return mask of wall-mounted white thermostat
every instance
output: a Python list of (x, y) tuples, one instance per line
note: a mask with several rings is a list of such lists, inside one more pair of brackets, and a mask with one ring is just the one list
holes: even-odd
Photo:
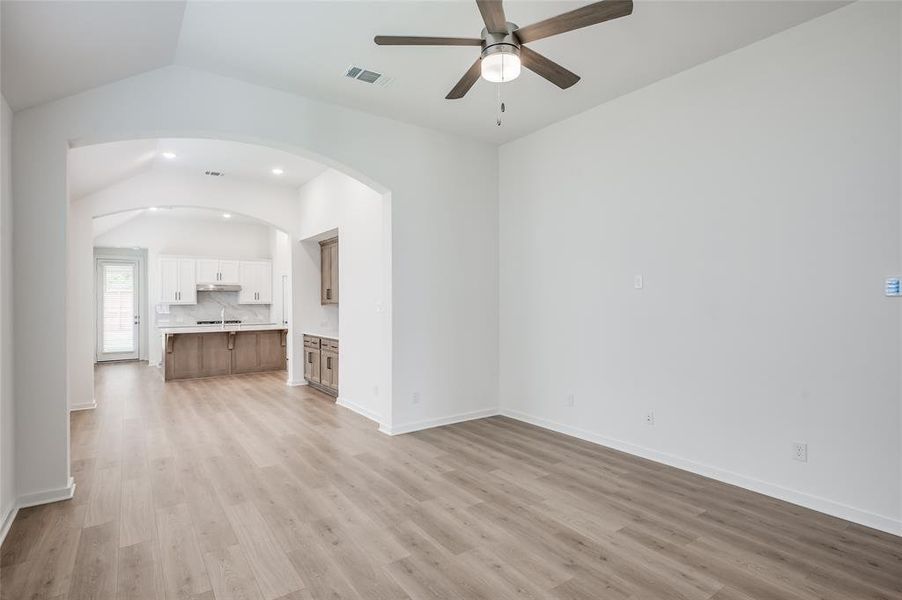
[(885, 281), (885, 296), (902, 296), (902, 280), (899, 278), (887, 278)]

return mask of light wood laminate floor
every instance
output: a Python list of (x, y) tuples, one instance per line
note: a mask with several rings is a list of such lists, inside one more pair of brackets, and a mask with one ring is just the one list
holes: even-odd
[(19, 511), (0, 556), (0, 595), (4, 600), (225, 599), (527, 599), (531, 598), (739, 600), (902, 599), (902, 539), (499, 416), (396, 437), (379, 434), (373, 424), (310, 389), (286, 387), (283, 374), (263, 374), (163, 384), (157, 371), (141, 363), (99, 367), (97, 371), (97, 410), (72, 414), (72, 469), (78, 485), (74, 500)]

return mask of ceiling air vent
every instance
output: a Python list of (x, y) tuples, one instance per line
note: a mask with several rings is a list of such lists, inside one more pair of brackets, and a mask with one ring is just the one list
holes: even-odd
[(349, 78), (358, 80), (366, 83), (384, 86), (390, 84), (391, 79), (383, 74), (357, 66), (350, 66), (346, 71), (345, 76)]
[(225, 173), (220, 171), (211, 170), (207, 170), (204, 174), (210, 176), (215, 177), (221, 177), (225, 175)]

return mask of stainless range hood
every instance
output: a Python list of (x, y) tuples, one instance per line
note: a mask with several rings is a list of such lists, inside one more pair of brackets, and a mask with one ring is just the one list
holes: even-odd
[(237, 292), (242, 290), (241, 285), (231, 284), (199, 284), (195, 287), (197, 291), (223, 292)]

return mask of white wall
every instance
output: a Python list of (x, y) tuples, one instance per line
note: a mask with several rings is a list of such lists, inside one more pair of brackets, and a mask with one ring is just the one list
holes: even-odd
[(12, 267), (12, 234), (11, 153), (11, 131), (14, 118), (4, 97), (0, 96), (0, 170), (0, 543), (4, 537), (11, 513), (16, 503), (14, 446), (15, 424), (12, 357), (13, 344)]
[[(883, 278), (900, 274), (900, 22), (897, 3), (856, 3), (503, 146), (500, 152), (501, 270), (501, 403), (509, 414), (888, 530), (900, 531), (900, 300), (882, 297)], [(808, 442), (809, 462), (793, 461), (790, 450), (794, 441)], [(645, 289), (633, 289), (635, 274), (644, 275)], [(655, 426), (644, 424), (645, 411), (655, 411)]]
[[(385, 288), (383, 212), (385, 208), (380, 193), (331, 168), (300, 188), (297, 232), (300, 239), (293, 280), (297, 295), (296, 336), (307, 333), (339, 337), (339, 403), (359, 412), (387, 427), (388, 401), (385, 392), (388, 384), (385, 380), (384, 358), (385, 338), (390, 332), (385, 322), (387, 297)], [(323, 306), (320, 301), (320, 251), (318, 240), (333, 237), (336, 230), (339, 238), (339, 305)]]
[[(83, 281), (93, 281), (94, 265), (93, 253), (94, 241), (93, 217), (153, 206), (183, 206), (222, 210), (251, 216), (265, 222), (287, 228), (293, 227), (297, 208), (297, 195), (295, 190), (229, 178), (219, 179), (198, 175), (151, 170), (71, 202), (69, 207), (68, 262), (69, 297), (67, 327), (67, 357), (69, 405), (73, 408), (93, 406), (93, 366), (95, 358), (94, 325), (94, 287), (82, 285)], [(183, 248), (201, 248), (201, 244), (192, 247), (191, 235), (185, 235)], [(251, 249), (259, 253), (259, 246), (253, 245)]]
[(200, 219), (193, 219), (148, 212), (134, 218), (95, 238), (94, 247), (139, 247), (147, 250), (147, 268), (148, 280), (146, 290), (147, 305), (149, 309), (145, 356), (151, 365), (161, 364), (162, 348), (155, 309), (161, 298), (159, 262), (160, 255), (181, 255), (239, 259), (271, 259), (270, 239), (272, 228), (262, 224), (216, 221)]
[[(291, 252), (292, 239), (288, 233), (270, 227), (270, 253), (272, 258), (273, 274), (273, 301), (271, 305), (271, 322), (285, 324), (289, 323), (292, 309)], [(284, 291), (283, 288), (283, 277), (284, 279)]]
[[(392, 355), (391, 396), (400, 405), (389, 417), (403, 424), (426, 424), (495, 409), (497, 404), (498, 258), (497, 150), (492, 146), (182, 67), (167, 67), (15, 114), (13, 177), (16, 291), (15, 318), (24, 334), (17, 337), (16, 364), (20, 436), (16, 440), (21, 492), (61, 489), (68, 483), (66, 345), (48, 345), (43, 340), (67, 330), (65, 276), (67, 192), (66, 187), (66, 155), (68, 144), (163, 136), (216, 137), (269, 145), (284, 150), (311, 155), (390, 194), (392, 269)], [(473, 339), (484, 340), (479, 364), (473, 365), (468, 358)], [(420, 392), (420, 404), (409, 404), (414, 391)]]

